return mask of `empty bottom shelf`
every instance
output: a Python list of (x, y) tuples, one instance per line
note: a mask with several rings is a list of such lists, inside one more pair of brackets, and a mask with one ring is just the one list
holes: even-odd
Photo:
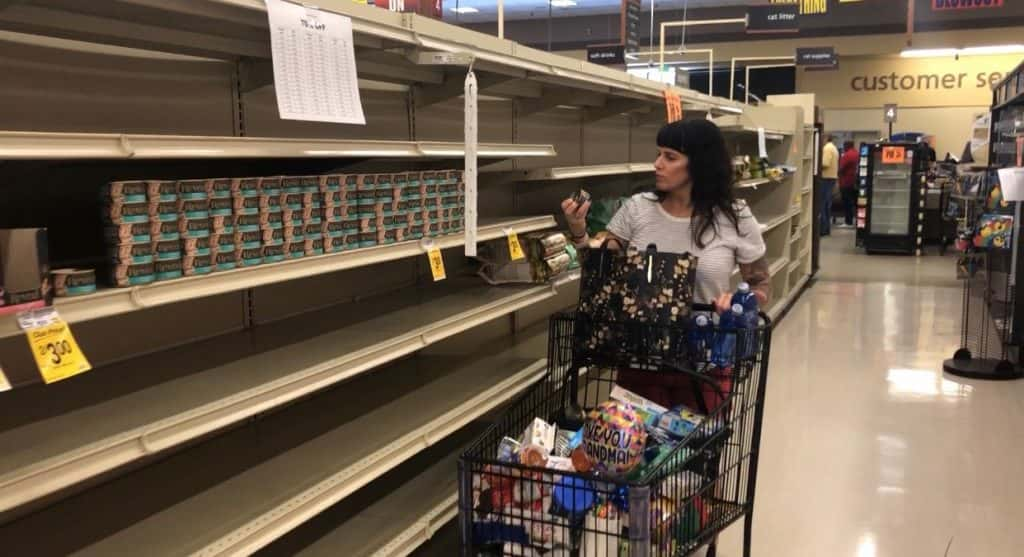
[(382, 404), (374, 404), (370, 410), (306, 442), (255, 465), (76, 553), (76, 555), (129, 555), (144, 547), (146, 556), (194, 554), (201, 555), (246, 555), (258, 550), (416, 454), (515, 396), (543, 375), (546, 361), (519, 357), (514, 346), (492, 356), (426, 356), (409, 359), (367, 379), (375, 382), (376, 388), (361, 387), (357, 392), (378, 396), (400, 388), (405, 378), (452, 370)]

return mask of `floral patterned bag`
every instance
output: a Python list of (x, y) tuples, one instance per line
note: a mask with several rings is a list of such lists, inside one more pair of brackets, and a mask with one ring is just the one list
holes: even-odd
[(685, 329), (694, 295), (694, 279), (698, 258), (691, 254), (660, 253), (653, 244), (642, 251), (631, 245), (624, 252), (608, 249), (607, 242), (598, 249), (589, 250), (583, 261), (580, 298), (577, 313), (577, 347), (607, 364), (628, 360), (631, 356), (645, 359), (662, 354), (684, 354), (686, 346)]

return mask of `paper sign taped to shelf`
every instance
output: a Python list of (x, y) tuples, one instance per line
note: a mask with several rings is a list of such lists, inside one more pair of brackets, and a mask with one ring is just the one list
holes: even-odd
[(76, 342), (68, 324), (61, 319), (53, 307), (23, 312), (17, 315), (19, 326), (25, 331), (28, 342), (37, 366), (45, 383), (51, 383), (89, 371), (92, 367)]
[(428, 258), (434, 282), (446, 279), (446, 273), (442, 254), (440, 248), (435, 246), (428, 249)]
[(885, 146), (882, 151), (882, 164), (902, 164), (905, 162), (906, 152), (903, 146)]
[(766, 145), (766, 135), (764, 127), (758, 127), (758, 142), (759, 158), (763, 159), (767, 159), (768, 157)]
[(681, 99), (678, 94), (669, 90), (663, 91), (666, 108), (666, 120), (669, 124), (683, 119), (683, 113)]
[(302, 120), (365, 125), (365, 118), (361, 102), (356, 69), (351, 18), (280, 0), (266, 0), (269, 22), (275, 90), (280, 118), (287, 120)]
[(525, 255), (523, 251), (516, 232), (514, 230), (508, 229), (506, 233), (511, 261), (514, 260), (524, 259)]

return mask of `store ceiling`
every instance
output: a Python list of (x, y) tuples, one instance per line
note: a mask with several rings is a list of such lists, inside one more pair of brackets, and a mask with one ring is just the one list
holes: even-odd
[[(471, 23), (497, 21), (497, 0), (443, 0), (444, 21), (455, 23)], [(577, 5), (566, 7), (556, 7), (560, 0), (554, 0), (555, 5), (550, 8), (550, 12), (553, 17), (572, 17), (577, 16), (620, 13), (622, 0), (571, 0)], [(547, 19), (549, 13), (549, 0), (504, 0), (505, 20)], [(700, 8), (745, 5), (756, 3), (751, 0), (656, 0), (655, 10), (680, 10), (684, 8)], [(457, 13), (454, 9), (462, 9), (471, 8), (479, 11), (471, 13)], [(642, 0), (643, 10), (650, 10), (650, 0)]]

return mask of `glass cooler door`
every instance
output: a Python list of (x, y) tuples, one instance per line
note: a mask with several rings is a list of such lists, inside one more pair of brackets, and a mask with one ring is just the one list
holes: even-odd
[(874, 235), (885, 235), (904, 236), (910, 234), (911, 179), (913, 174), (913, 151), (902, 146), (884, 146), (873, 153), (873, 168), (870, 209), (870, 233)]

